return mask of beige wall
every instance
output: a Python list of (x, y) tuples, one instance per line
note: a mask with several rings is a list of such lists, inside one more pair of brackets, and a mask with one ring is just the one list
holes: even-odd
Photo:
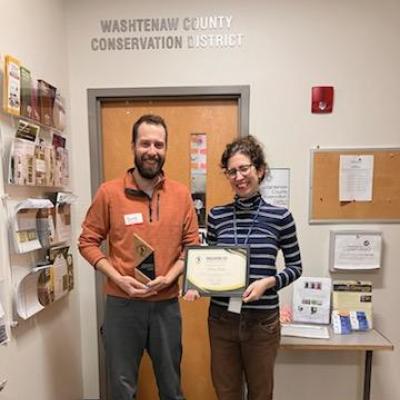
[[(271, 166), (291, 168), (291, 207), (297, 221), (306, 275), (328, 275), (328, 241), (330, 226), (309, 226), (308, 219), (309, 149), (318, 145), (333, 147), (364, 146), (399, 146), (400, 117), (398, 112), (400, 56), (398, 50), (400, 3), (393, 1), (338, 1), (334, 2), (312, 1), (217, 1), (191, 2), (174, 0), (166, 2), (98, 1), (68, 2), (68, 44), (71, 82), (72, 125), (75, 142), (74, 180), (80, 201), (75, 223), (79, 223), (90, 200), (90, 177), (78, 172), (89, 169), (89, 154), (86, 88), (251, 84), (250, 121), (251, 131), (265, 143)], [(232, 31), (244, 33), (243, 48), (228, 49), (92, 52), (89, 39), (100, 34), (98, 22), (103, 19), (180, 16), (233, 15)], [(361, 397), (362, 359), (358, 354), (326, 354), (284, 353), (278, 359), (276, 389), (277, 399), (295, 398), (301, 400), (346, 398), (353, 399)], [(391, 311), (396, 303), (397, 283), (400, 277), (397, 261), (400, 257), (399, 225), (368, 225), (363, 228), (382, 229), (385, 241), (384, 267), (377, 273), (361, 274), (356, 277), (371, 279), (376, 287), (374, 300), (376, 324), (398, 347), (400, 317)], [(389, 400), (400, 397), (396, 366), (400, 361), (400, 356), (397, 352), (375, 355), (373, 368), (372, 399)], [(330, 115), (311, 115), (310, 110), (310, 95), (311, 85), (335, 85), (336, 99), (334, 113)], [(97, 345), (89, 338), (94, 334), (92, 321), (82, 324), (84, 346), (85, 393), (96, 393), (96, 372), (91, 364)], [(85, 287), (85, 301), (81, 301), (82, 315), (94, 313), (94, 279), (82, 261), (81, 282)]]
[[(309, 226), (308, 221), (309, 150), (317, 145), (329, 147), (374, 146), (399, 146), (400, 54), (397, 47), (400, 30), (400, 3), (395, 0), (338, 1), (334, 2), (282, 0), (251, 1), (229, 0), (194, 2), (179, 0), (148, 2), (86, 0), (13, 2), (1, 0), (0, 29), (0, 52), (9, 52), (23, 59), (33, 70), (41, 73), (69, 94), (71, 119), (68, 130), (72, 141), (71, 162), (74, 192), (79, 196), (73, 221), (75, 236), (79, 234), (79, 225), (90, 202), (90, 174), (81, 172), (90, 170), (86, 89), (91, 88), (234, 85), (245, 84), (251, 85), (250, 130), (265, 144), (271, 167), (289, 167), (291, 171), (291, 208), (296, 218), (302, 250), (305, 276), (328, 275), (328, 236), (331, 228), (359, 228), (359, 225), (333, 226)], [(98, 390), (97, 353), (93, 271), (76, 256), (77, 289), (69, 298), (25, 325), (7, 348), (0, 348), (0, 378), (9, 377), (8, 387), (1, 398), (16, 400), (27, 397), (42, 400), (78, 398), (81, 385), (80, 377), (82, 372), (84, 398), (97, 398)], [(99, 35), (99, 19), (106, 19), (180, 16), (233, 15), (232, 30), (244, 34), (242, 48), (226, 49), (94, 52), (90, 48), (90, 38)], [(362, 385), (362, 359), (358, 354), (298, 353), (282, 353), (278, 360), (276, 378), (276, 399), (316, 400), (323, 397), (327, 400), (360, 398)], [(398, 285), (400, 274), (397, 264), (400, 257), (400, 225), (365, 225), (361, 227), (382, 230), (385, 242), (384, 267), (378, 272), (353, 276), (374, 281), (375, 325), (399, 347), (400, 316), (394, 311), (398, 301)], [(398, 350), (392, 353), (378, 353), (374, 356), (371, 399), (376, 400), (400, 399), (400, 384), (397, 378), (400, 354)], [(310, 86), (325, 84), (335, 86), (335, 108), (331, 115), (311, 115), (310, 110)], [(62, 2), (64, 3), (67, 32), (64, 38)], [(284, 302), (291, 297), (287, 289), (281, 296)], [(50, 347), (43, 342), (50, 337), (54, 338)], [(53, 391), (57, 389), (63, 394), (55, 396)], [(80, 326), (77, 313), (79, 300)], [(39, 56), (47, 53), (46, 59)]]
[[(19, 325), (12, 329), (11, 342), (6, 346), (0, 346), (0, 380), (7, 379), (8, 383), (0, 395), (2, 400), (19, 400), (23, 399), (42, 400), (82, 400), (81, 351), (78, 290), (74, 290), (68, 297), (59, 301), (27, 321), (19, 321)], [(43, 78), (61, 89), (62, 93), (69, 98), (65, 24), (65, 15), (62, 0), (16, 0), (10, 1), (0, 0), (0, 55), (11, 54), (18, 58), (39, 78)], [(9, 261), (7, 248), (6, 215), (3, 203), (0, 203), (0, 277), (5, 278), (0, 284), (2, 301), (6, 303), (9, 318), (13, 319), (10, 310), (11, 291)], [(3, 115), (0, 118), (2, 160), (4, 156), (3, 146), (14, 133), (11, 127), (12, 119)], [(7, 188), (13, 199), (19, 199), (25, 196), (32, 196), (32, 190)], [(0, 170), (1, 193), (3, 193), (3, 171)], [(70, 128), (67, 129), (67, 141), (71, 141)], [(24, 261), (30, 261), (29, 254)]]

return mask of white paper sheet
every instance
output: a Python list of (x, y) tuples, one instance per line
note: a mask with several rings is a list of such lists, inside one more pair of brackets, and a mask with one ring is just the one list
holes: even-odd
[(71, 236), (71, 204), (75, 202), (78, 197), (72, 193), (64, 192), (58, 192), (55, 202), (56, 202), (54, 212), (54, 219), (50, 223), (50, 228), (52, 241), (52, 245), (63, 243), (69, 241)]
[(307, 338), (324, 339), (329, 339), (330, 336), (328, 327), (326, 326), (313, 325), (299, 324), (282, 324), (281, 329), (281, 335), (284, 336), (303, 337)]
[(362, 269), (376, 269), (381, 267), (381, 258), (382, 238), (380, 234), (336, 234), (334, 238), (334, 248), (333, 263), (332, 267), (335, 269), (351, 270)]
[(70, 204), (75, 203), (78, 197), (74, 194), (69, 192), (59, 192), (57, 193), (57, 197), (56, 201), (58, 205), (59, 204), (65, 203)]
[(15, 138), (12, 143), (10, 152), (9, 173), (8, 179), (9, 183), (20, 185), (34, 185), (35, 181), (34, 159), (35, 147), (35, 143), (27, 140)]
[(40, 311), (44, 308), (40, 303), (38, 297), (38, 281), (41, 270), (37, 271), (30, 271), (24, 276), (16, 283), (16, 298), (15, 300), (17, 313), (21, 318), (25, 319), (29, 318)]
[(373, 185), (373, 169), (374, 159), (373, 155), (341, 155), (340, 158), (339, 194), (339, 201), (372, 201)]
[(313, 277), (302, 277), (294, 282), (293, 287), (292, 312), (294, 322), (302, 322), (320, 324), (328, 324), (330, 316), (330, 303), (332, 283), (331, 278)]
[(52, 208), (53, 206), (52, 202), (48, 199), (39, 199), (29, 198), (25, 200), (18, 203), (15, 207), (15, 213), (22, 209), (27, 209), (46, 208)]
[(260, 192), (264, 200), (269, 203), (281, 207), (289, 208), (289, 200), (290, 170), (287, 168), (271, 168), (269, 174), (262, 182), (260, 186)]

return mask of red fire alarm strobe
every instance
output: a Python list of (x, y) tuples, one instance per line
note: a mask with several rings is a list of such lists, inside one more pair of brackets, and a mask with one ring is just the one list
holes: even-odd
[(333, 98), (334, 88), (331, 86), (321, 86), (317, 87), (312, 87), (312, 102), (311, 109), (312, 113), (331, 113), (333, 109)]

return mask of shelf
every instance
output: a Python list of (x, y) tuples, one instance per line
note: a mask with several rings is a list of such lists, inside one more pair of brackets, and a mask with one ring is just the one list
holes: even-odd
[(39, 121), (32, 119), (22, 115), (17, 115), (6, 112), (3, 108), (1, 111), (4, 115), (10, 116), (12, 120), (16, 120), (19, 119), (30, 123), (31, 124), (36, 125), (46, 130), (51, 131), (62, 136), (66, 135), (65, 134), (65, 129), (62, 131), (54, 127), (47, 125), (44, 124)]

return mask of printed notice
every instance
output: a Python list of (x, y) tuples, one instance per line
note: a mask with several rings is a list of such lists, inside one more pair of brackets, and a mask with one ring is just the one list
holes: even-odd
[(289, 192), (290, 170), (287, 168), (273, 168), (269, 170), (269, 174), (263, 181), (260, 186), (260, 191), (263, 198), (267, 203), (280, 207), (289, 207)]
[(381, 263), (381, 258), (382, 238), (381, 234), (336, 234), (334, 239), (334, 261), (333, 265), (334, 269), (376, 269), (380, 267)]
[(294, 283), (293, 288), (292, 306), (293, 310), (293, 321), (306, 323), (327, 324), (329, 323), (330, 311), (330, 303), (332, 283), (331, 278), (317, 277), (301, 277)]
[(372, 155), (340, 155), (340, 162), (339, 193), (339, 201), (371, 201), (372, 197), (373, 167), (374, 159)]

